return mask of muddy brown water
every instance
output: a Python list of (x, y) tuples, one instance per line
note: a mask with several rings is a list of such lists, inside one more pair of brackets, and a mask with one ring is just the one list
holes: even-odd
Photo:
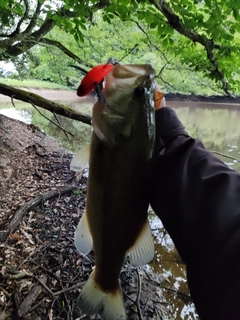
[[(240, 164), (237, 160), (240, 156), (240, 104), (213, 103), (209, 103), (182, 101), (170, 101), (169, 106), (175, 109), (180, 119), (191, 136), (198, 138), (202, 141), (207, 149), (228, 155), (233, 158), (220, 157), (222, 160), (235, 170), (240, 170)], [(154, 236), (155, 241), (156, 253), (154, 259), (145, 269), (155, 273), (161, 275), (164, 280), (162, 286), (166, 299), (166, 304), (169, 309), (172, 319), (198, 319), (194, 306), (189, 298), (188, 287), (187, 287), (185, 266), (178, 255), (169, 235), (165, 231), (160, 220), (150, 211), (150, 221)], [(70, 136), (67, 139), (63, 132), (44, 118), (34, 109), (30, 105), (23, 103), (16, 103), (16, 108), (13, 107), (9, 98), (0, 95), (0, 113), (38, 126), (49, 135), (54, 137), (65, 147), (75, 153), (81, 146), (90, 141), (91, 127), (81, 123), (61, 117), (59, 117), (62, 126), (74, 134), (74, 138)], [(42, 91), (34, 89), (33, 92), (55, 101), (59, 101), (86, 114), (91, 114), (91, 109), (94, 101), (94, 97), (82, 98), (78, 98), (74, 91), (52, 90), (46, 90)], [(54, 120), (53, 114), (43, 111), (45, 115), (52, 120)]]

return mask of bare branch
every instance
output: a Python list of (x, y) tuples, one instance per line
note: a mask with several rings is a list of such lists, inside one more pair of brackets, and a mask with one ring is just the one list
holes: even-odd
[[(50, 122), (54, 124), (54, 125), (58, 127), (66, 134), (66, 132), (72, 136), (75, 136), (72, 133), (63, 128), (60, 124), (56, 123), (47, 117), (39, 110), (38, 109), (34, 104), (30, 102), (30, 103), (39, 113), (39, 114)], [(56, 118), (56, 114), (54, 112), (54, 115), (58, 122), (60, 121)]]
[[(43, 201), (44, 201), (60, 196), (73, 192), (73, 191), (78, 188), (74, 186), (68, 186), (55, 190), (49, 191), (47, 192), (42, 194), (35, 197), (24, 204), (16, 211), (11, 220), (6, 230), (0, 232), (0, 240), (4, 242), (9, 235), (9, 234), (14, 232), (19, 225), (24, 215), (30, 210), (37, 206)], [(23, 277), (27, 275), (25, 274), (18, 274), (18, 277), (22, 275)]]
[(82, 60), (76, 55), (59, 42), (58, 41), (46, 38), (43, 38), (37, 42), (41, 45), (49, 46), (54, 46), (61, 50), (61, 51), (74, 60), (80, 64), (82, 64), (90, 68), (94, 67), (93, 66), (92, 64)]
[(60, 128), (63, 128), (63, 134), (64, 132), (64, 134), (68, 141), (69, 139), (69, 138), (67, 134), (67, 132), (73, 137), (75, 136), (70, 132), (69, 132), (65, 129), (64, 129), (61, 124), (60, 121), (55, 113), (53, 113), (54, 117), (56, 120)]
[[(1, 52), (0, 61), (8, 59), (12, 56), (13, 57), (17, 56), (25, 52), (30, 49), (44, 36), (55, 26), (55, 21), (51, 19), (47, 19), (39, 29), (30, 35), (21, 34), (6, 41), (7, 40), (0, 41), (0, 47), (5, 49)], [(18, 42), (14, 45), (12, 44), (16, 42)]]
[(171, 63), (170, 62), (164, 52), (155, 44), (153, 42), (149, 35), (140, 24), (139, 22), (134, 21), (140, 30), (144, 33), (147, 38), (149, 42), (157, 51), (161, 52), (162, 55), (167, 62), (167, 63)]
[(1, 94), (6, 95), (10, 97), (14, 97), (15, 99), (23, 101), (29, 103), (31, 103), (42, 108), (63, 116), (80, 121), (87, 124), (91, 125), (91, 117), (82, 114), (68, 107), (63, 105), (46, 99), (40, 96), (30, 92), (24, 91), (26, 90), (19, 89), (3, 84), (0, 83), (0, 92)]
[(133, 53), (132, 52), (140, 45), (138, 43), (134, 45), (131, 49), (127, 50), (126, 54), (120, 59), (118, 61), (120, 62), (121, 61), (129, 55)]
[(170, 87), (175, 91), (177, 91), (177, 89), (171, 84), (165, 80), (160, 76), (160, 74), (155, 78), (159, 78), (162, 82)]
[(225, 154), (217, 151), (212, 150), (208, 150), (214, 154), (219, 155), (226, 158), (234, 160), (238, 162), (240, 162), (240, 160), (239, 159)]

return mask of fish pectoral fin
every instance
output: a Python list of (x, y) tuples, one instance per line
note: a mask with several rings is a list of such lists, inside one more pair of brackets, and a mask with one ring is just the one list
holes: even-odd
[(87, 145), (86, 145), (81, 149), (77, 152), (71, 161), (70, 166), (70, 170), (76, 171), (77, 172), (81, 171), (86, 168), (88, 167), (89, 162), (90, 148), (90, 144), (89, 144)]
[(151, 261), (153, 257), (155, 252), (154, 248), (154, 244), (152, 235), (148, 220), (146, 220), (146, 222), (143, 227), (141, 232), (138, 237), (134, 245), (128, 250), (127, 255), (128, 256), (130, 261), (130, 265), (137, 267), (142, 266), (146, 264)]
[(93, 244), (92, 236), (90, 232), (89, 225), (87, 220), (87, 216), (86, 211), (82, 216), (75, 231), (75, 245), (77, 249), (81, 254), (86, 255), (92, 250)]
[(77, 300), (77, 305), (82, 311), (84, 313), (88, 315), (92, 315), (103, 311), (103, 320), (125, 320), (127, 319), (124, 306), (121, 289), (119, 284), (118, 288), (114, 292), (114, 293), (102, 291), (95, 281), (95, 268), (84, 286)]

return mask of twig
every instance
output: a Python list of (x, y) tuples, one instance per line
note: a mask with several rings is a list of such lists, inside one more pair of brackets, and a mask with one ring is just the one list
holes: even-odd
[(27, 277), (33, 277), (32, 275), (26, 272), (17, 272), (19, 273), (15, 273), (12, 275), (8, 276), (8, 278), (13, 280), (17, 280)]
[(20, 268), (24, 263), (25, 265), (25, 261), (26, 262), (35, 254), (40, 251), (41, 251), (44, 246), (42, 245), (40, 246), (35, 250), (29, 254), (27, 258), (25, 259), (19, 264), (17, 269), (21, 269)]
[(87, 318), (88, 316), (84, 314), (85, 315), (83, 315), (76, 319), (74, 320), (82, 320)]
[[(75, 281), (65, 281), (60, 279), (55, 273), (41, 265), (40, 265), (33, 260), (31, 260), (31, 263), (35, 264), (38, 267), (42, 269), (58, 281), (62, 287), (63, 288), (62, 282), (69, 284), (79, 284), (79, 280)], [(82, 283), (82, 286), (84, 283), (86, 282)], [(78, 275), (75, 276), (78, 277)], [(68, 289), (67, 291), (69, 291)]]
[(140, 30), (144, 33), (147, 38), (149, 42), (155, 49), (161, 53), (163, 57), (167, 62), (167, 63), (171, 63), (170, 62), (167, 57), (165, 53), (154, 43), (153, 42), (150, 37), (149, 35), (143, 28), (140, 24), (140, 23), (133, 20), (134, 24), (135, 22), (136, 24)]
[(124, 292), (123, 291), (124, 296), (134, 304), (136, 304), (136, 300), (135, 302), (129, 295)]
[(45, 300), (46, 302), (46, 297), (45, 297), (38, 302), (31, 308), (28, 310), (28, 314), (31, 314), (32, 310), (33, 311), (38, 307), (44, 304), (43, 303)]
[(191, 300), (190, 296), (175, 289), (173, 289), (163, 285), (163, 284), (157, 281), (152, 279), (147, 271), (144, 268), (143, 272), (144, 271), (149, 280), (153, 283), (158, 286), (174, 293), (181, 299), (185, 301), (190, 302)]
[(1, 285), (0, 287), (0, 291), (2, 291), (7, 298), (10, 298), (11, 297), (11, 293), (10, 295)]
[(0, 126), (0, 130), (1, 129), (8, 134), (9, 132), (7, 130)]
[(8, 275), (7, 278), (14, 280), (16, 280), (21, 279), (26, 277), (27, 278), (32, 278), (38, 281), (45, 290), (50, 294), (53, 299), (55, 299), (56, 298), (53, 292), (37, 277), (29, 273), (25, 272), (19, 272), (17, 273), (16, 273), (12, 275)]
[(39, 282), (44, 289), (48, 292), (53, 299), (56, 299), (56, 297), (54, 293), (48, 288), (46, 284), (42, 282), (39, 278), (33, 275), (34, 276), (30, 276), (32, 277)]
[(133, 48), (130, 49), (122, 58), (118, 60), (120, 62), (121, 61), (134, 51), (139, 45), (138, 43), (134, 45)]
[(89, 37), (84, 34), (82, 34), (85, 39), (87, 39), (90, 45), (95, 52), (97, 52), (97, 53), (99, 56), (100, 58), (101, 54), (97, 49), (96, 49), (92, 43), (91, 39), (93, 38), (91, 37)]
[(58, 127), (62, 130), (64, 131), (62, 132), (66, 132), (72, 136), (74, 136), (73, 134), (62, 127), (55, 122), (48, 118), (42, 113), (40, 111), (30, 100), (29, 102), (40, 114), (42, 116), (50, 122), (57, 126)]
[(40, 278), (34, 277), (35, 279), (39, 280), (41, 285), (37, 284), (34, 285), (34, 286), (27, 295), (21, 303), (18, 308), (18, 315), (20, 318), (24, 316), (28, 311), (34, 301), (36, 301), (38, 297), (41, 293), (43, 289), (43, 286), (46, 284), (47, 280), (47, 276), (45, 275), (43, 275), (40, 281)]
[(209, 88), (213, 91), (221, 95), (223, 93), (220, 91), (216, 89), (218, 88), (215, 88), (211, 85), (208, 83), (206, 84), (202, 82), (202, 81), (197, 78), (198, 79), (194, 80), (202, 86), (209, 89)]
[(11, 102), (15, 109), (16, 109), (16, 107), (14, 103), (14, 99), (13, 101), (14, 97), (12, 94), (11, 98)]
[(141, 288), (141, 278), (139, 273), (139, 269), (137, 267), (136, 270), (138, 281), (138, 289), (137, 298), (135, 303), (138, 311), (139, 317), (140, 320), (144, 320), (143, 319), (140, 306), (140, 302)]
[(84, 258), (85, 259), (94, 264), (95, 264), (95, 261), (94, 260), (87, 256), (83, 256)]
[(159, 72), (155, 77), (156, 78), (160, 77), (162, 73), (166, 66), (167, 66), (168, 62), (166, 62), (164, 66), (161, 68)]
[(71, 287), (66, 288), (56, 292), (53, 294), (56, 296), (61, 294), (64, 293), (74, 290), (78, 289), (78, 288), (83, 286), (85, 283), (86, 282), (81, 282)]
[(155, 78), (159, 78), (162, 82), (166, 84), (174, 90), (177, 91), (177, 90), (173, 85), (172, 86), (169, 82), (165, 81), (160, 75)]
[(49, 320), (52, 320), (53, 312), (53, 307), (56, 300), (53, 300), (49, 311), (48, 314)]
[[(60, 128), (61, 127), (62, 127), (60, 122), (56, 114), (54, 112), (53, 114)], [(67, 134), (65, 128), (63, 131), (65, 136), (69, 142), (69, 138)], [(74, 136), (73, 134), (72, 136)]]
[(75, 186), (68, 186), (62, 188), (58, 190), (47, 192), (32, 199), (27, 202), (16, 211), (6, 230), (0, 232), (0, 241), (5, 241), (9, 235), (10, 233), (14, 232), (20, 223), (23, 217), (28, 211), (42, 203), (42, 201), (44, 201), (48, 200), (52, 198), (59, 197), (59, 195), (62, 195), (67, 194), (78, 188)]
[(86, 283), (85, 282), (81, 282), (77, 281), (75, 285), (72, 286), (67, 288), (63, 288), (62, 280), (54, 273), (43, 266), (39, 265), (34, 261), (32, 259), (32, 263), (44, 270), (46, 272), (54, 278), (60, 283), (60, 285), (63, 289), (59, 291), (52, 293), (56, 296), (59, 295), (63, 293), (69, 292), (69, 291), (77, 289), (77, 288), (82, 286)]
[(216, 154), (230, 159), (235, 160), (239, 162), (240, 162), (240, 160), (236, 158), (225, 154), (217, 151), (208, 150), (214, 154)]
[(181, 299), (188, 303), (191, 302), (191, 297), (188, 295), (179, 291), (180, 290), (173, 289), (163, 285), (161, 285), (161, 287), (175, 294)]

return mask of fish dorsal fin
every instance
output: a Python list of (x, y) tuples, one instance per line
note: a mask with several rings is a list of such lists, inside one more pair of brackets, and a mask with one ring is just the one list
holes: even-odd
[(75, 245), (77, 249), (81, 254), (86, 255), (92, 250), (93, 244), (92, 236), (89, 229), (89, 225), (87, 219), (87, 215), (88, 214), (84, 213), (79, 222), (77, 227), (75, 231)]
[(141, 232), (138, 237), (134, 245), (128, 250), (127, 254), (129, 258), (130, 262), (130, 265), (137, 267), (142, 266), (146, 264), (151, 261), (154, 255), (155, 250), (154, 249), (154, 244), (152, 235), (148, 220), (146, 220), (146, 221)]
[(70, 170), (77, 171), (81, 171), (86, 168), (88, 167), (90, 151), (90, 144), (89, 144), (87, 145), (86, 145), (81, 149), (77, 152), (71, 161), (70, 166)]

